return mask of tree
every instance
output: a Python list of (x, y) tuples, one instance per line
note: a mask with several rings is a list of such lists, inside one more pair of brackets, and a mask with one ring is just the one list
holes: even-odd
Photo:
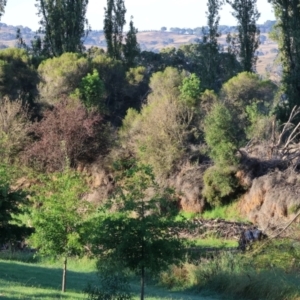
[(123, 53), (125, 61), (125, 66), (126, 64), (127, 68), (134, 67), (136, 58), (139, 54), (140, 53), (140, 49), (139, 44), (138, 44), (136, 35), (138, 31), (137, 30), (134, 26), (133, 24), (133, 20), (131, 18), (130, 24), (130, 28), (126, 35), (125, 42), (123, 46)]
[(161, 26), (161, 31), (164, 32), (167, 30), (167, 27), (163, 26), (162, 28)]
[(149, 166), (133, 164), (130, 168), (124, 171), (118, 182), (117, 191), (115, 195), (111, 200), (109, 207), (113, 206), (118, 211), (110, 212), (106, 210), (97, 217), (97, 226), (93, 237), (94, 249), (102, 260), (112, 259), (114, 261), (121, 261), (124, 266), (139, 273), (141, 278), (141, 289), (140, 300), (144, 299), (145, 274), (146, 270), (156, 274), (167, 266), (172, 263), (179, 263), (183, 256), (183, 244), (178, 235), (182, 222), (175, 222), (176, 204), (176, 200), (170, 191), (165, 190), (161, 191), (154, 180), (154, 176)]
[(210, 150), (209, 154), (213, 161), (219, 165), (224, 166), (236, 165), (238, 161), (236, 154), (239, 147), (240, 142), (237, 137), (237, 128), (235, 125), (231, 111), (222, 103), (216, 103), (213, 107), (210, 113), (206, 116), (205, 121), (205, 140)]
[(45, 60), (39, 65), (38, 70), (38, 74), (41, 80), (38, 86), (39, 97), (42, 102), (52, 105), (57, 103), (63, 96), (68, 96), (75, 91), (76, 88), (79, 88), (83, 78), (89, 73), (90, 69), (90, 65), (88, 59), (76, 53), (65, 53), (58, 57), (50, 58)]
[(181, 95), (180, 96), (182, 100), (190, 106), (192, 107), (196, 107), (199, 101), (201, 94), (201, 89), (200, 80), (197, 76), (196, 74), (192, 74), (188, 77), (185, 77), (182, 82), (182, 85), (179, 87)]
[(105, 89), (103, 81), (100, 79), (98, 71), (94, 69), (92, 74), (88, 73), (85, 77), (83, 77), (79, 86), (75, 91), (73, 95), (81, 100), (85, 106), (85, 107), (90, 108), (94, 107), (99, 108), (101, 112), (105, 111), (105, 106), (104, 101)]
[(38, 15), (41, 17), (39, 33), (43, 34), (41, 46), (44, 54), (47, 57), (59, 56), (66, 52), (83, 52), (84, 48), (83, 42), (83, 38), (87, 36), (88, 30), (86, 30), (87, 20), (85, 17), (88, 3), (88, 0), (37, 0)]
[(231, 110), (235, 109), (240, 117), (245, 114), (245, 110), (246, 106), (253, 104), (255, 101), (259, 100), (263, 101), (264, 105), (270, 109), (273, 105), (275, 95), (277, 91), (277, 88), (275, 84), (268, 80), (264, 80), (260, 79), (259, 75), (247, 72), (243, 72), (234, 77), (233, 77), (224, 84), (223, 85), (220, 94), (221, 98)]
[(277, 22), (275, 26), (277, 35), (276, 39), (278, 43), (280, 52), (280, 57), (283, 68), (283, 74), (282, 78), (283, 86), (283, 92), (285, 95), (279, 105), (279, 116), (282, 121), (288, 120), (291, 112), (295, 105), (299, 106), (300, 102), (300, 83), (299, 79), (300, 73), (300, 12), (299, 1), (295, 0), (269, 0), (273, 5)]
[(107, 44), (107, 52), (110, 57), (119, 60), (122, 58), (123, 38), (123, 28), (126, 23), (125, 16), (126, 10), (125, 5), (123, 0), (107, 0), (107, 7), (105, 8), (104, 31), (105, 36)]
[(0, 232), (0, 244), (8, 243), (12, 244), (17, 241), (21, 241), (30, 234), (33, 233), (31, 229), (23, 225), (18, 224), (19, 222), (18, 217), (26, 211), (28, 207), (28, 202), (27, 195), (24, 191), (20, 190), (13, 190), (10, 185), (11, 185), (11, 180), (9, 174), (9, 168), (11, 172), (12, 167), (1, 163), (0, 166)]
[(72, 255), (79, 254), (83, 252), (82, 235), (84, 225), (85, 217), (89, 210), (89, 205), (87, 201), (80, 199), (83, 194), (86, 190), (86, 185), (84, 179), (79, 173), (73, 172), (67, 168), (62, 172), (51, 175), (41, 175), (39, 178), (39, 183), (35, 185), (31, 188), (31, 192), (34, 193), (31, 199), (33, 206), (31, 218), (35, 231), (31, 238), (33, 245), (39, 249), (39, 253), (63, 258), (62, 292), (66, 292), (66, 283), (67, 259)]
[(206, 66), (207, 76), (207, 82), (210, 82), (210, 86), (207, 86), (207, 88), (217, 90), (219, 72), (218, 71), (219, 66), (221, 57), (219, 52), (220, 50), (220, 46), (217, 39), (219, 36), (218, 30), (220, 17), (219, 15), (219, 11), (221, 8), (222, 0), (208, 0), (207, 5), (209, 10), (206, 12), (207, 18), (208, 32), (205, 32), (205, 29), (203, 29), (203, 42), (204, 46), (203, 50), (205, 51)]
[(239, 57), (242, 65), (243, 71), (247, 71), (250, 72), (255, 70), (256, 61), (257, 61), (256, 51), (259, 45), (259, 30), (256, 23), (260, 16), (260, 14), (257, 9), (256, 4), (257, 0), (226, 0), (226, 2), (230, 4), (233, 10), (232, 15), (237, 19), (238, 23), (238, 29)]
[(10, 100), (14, 100), (21, 99), (25, 103), (33, 104), (37, 91), (36, 87), (39, 81), (37, 72), (33, 65), (32, 65), (30, 57), (24, 49), (10, 48), (0, 51), (0, 97), (7, 96)]
[(2, 98), (4, 99), (0, 99), (0, 150), (1, 156), (0, 161), (12, 163), (16, 161), (21, 151), (23, 151), (27, 144), (31, 142), (30, 138), (28, 134), (31, 123), (28, 112), (27, 107), (23, 105), (21, 100), (11, 101), (7, 98)]
[(7, 2), (6, 0), (0, 0), (0, 18), (1, 18), (5, 11), (5, 7)]
[[(274, 108), (274, 101), (277, 90), (277, 86), (269, 80), (261, 80), (257, 74), (246, 72), (242, 72), (225, 83), (222, 87), (220, 94), (221, 99), (230, 111), (235, 121), (235, 126), (238, 131), (238, 139), (246, 141), (247, 131), (250, 126), (259, 128), (258, 124), (262, 124), (262, 116), (268, 116)], [(254, 119), (254, 110), (257, 120), (256, 124), (253, 123)], [(249, 128), (249, 131), (256, 132)], [(257, 122), (260, 115), (261, 119)]]
[(239, 140), (239, 129), (235, 121), (234, 116), (224, 103), (217, 102), (213, 106), (210, 112), (205, 116), (204, 127), (205, 140), (209, 148), (209, 155), (215, 164), (204, 172), (204, 188), (202, 192), (208, 203), (212, 206), (219, 206), (228, 200), (228, 196), (233, 195), (238, 185), (234, 173), (239, 162), (237, 155), (237, 152), (243, 140)]
[(92, 59), (92, 67), (97, 70), (100, 78), (104, 84), (106, 93), (105, 106), (109, 111), (110, 115), (115, 118), (115, 122), (119, 122), (123, 118), (124, 112), (129, 107), (123, 107), (128, 104), (124, 102), (124, 88), (125, 84), (126, 74), (125, 68), (122, 61), (112, 58), (106, 55), (102, 54), (103, 55), (98, 55)]
[(91, 162), (95, 160), (97, 156), (104, 152), (109, 143), (107, 131), (102, 121), (102, 117), (97, 110), (87, 110), (79, 100), (67, 99), (63, 99), (52, 108), (45, 111), (42, 121), (33, 123), (30, 129), (29, 129), (35, 139), (35, 141), (26, 147), (23, 154), (23, 161), (38, 170), (51, 172), (64, 170), (67, 156), (68, 160), (69, 167), (76, 168), (80, 162)]
[[(197, 88), (199, 81), (194, 75), (183, 83), (183, 81), (188, 75), (184, 72), (179, 72), (176, 68), (167, 67), (164, 72), (157, 72), (151, 77), (150, 86), (152, 93), (147, 97), (147, 102), (142, 108), (140, 114), (133, 113), (133, 110), (128, 110), (128, 113), (123, 122), (123, 126), (120, 131), (121, 142), (129, 148), (136, 156), (140, 162), (151, 165), (156, 176), (162, 179), (166, 178), (179, 161), (182, 159), (186, 150), (189, 137), (197, 134), (196, 130), (192, 129), (197, 102), (197, 99), (191, 98), (194, 96), (198, 97)], [(193, 93), (188, 94), (186, 90), (186, 85), (193, 85)]]

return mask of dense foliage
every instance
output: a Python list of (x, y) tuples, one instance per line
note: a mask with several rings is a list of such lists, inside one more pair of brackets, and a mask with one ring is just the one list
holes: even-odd
[(25, 161), (34, 168), (41, 171), (50, 171), (50, 172), (63, 170), (67, 166), (74, 167), (78, 166), (79, 162), (90, 162), (96, 159), (96, 154), (104, 153), (109, 144), (106, 143), (107, 137), (106, 130), (102, 123), (102, 116), (95, 110), (87, 110), (81, 103), (67, 99), (62, 99), (59, 103), (55, 105), (53, 109), (45, 111), (42, 122), (33, 123), (30, 130), (34, 136), (34, 141), (26, 147), (23, 156)]
[[(181, 262), (186, 245), (180, 237), (183, 229), (188, 229), (178, 216), (180, 209), (202, 212), (208, 208), (219, 207), (236, 199), (250, 187), (256, 177), (278, 168), (284, 170), (293, 165), (293, 172), (298, 172), (300, 163), (299, 144), (299, 127), (296, 123), (300, 110), (294, 108), (294, 113), (282, 127), (277, 119), (286, 120), (299, 99), (299, 9), (297, 1), (272, 1), (278, 20), (273, 36), (278, 40), (283, 69), (283, 81), (278, 85), (254, 73), (257, 59), (256, 54), (259, 43), (259, 31), (256, 23), (259, 16), (255, 0), (208, 0), (207, 5), (207, 26), (197, 31), (199, 38), (194, 43), (177, 48), (164, 48), (158, 53), (142, 51), (137, 39), (137, 31), (131, 19), (127, 33), (124, 32), (126, 7), (123, 0), (107, 0), (104, 23), (104, 31), (107, 49), (93, 47), (85, 51), (83, 46), (87, 22), (85, 17), (88, 1), (71, 1), (37, 0), (41, 19), (41, 35), (32, 42), (31, 47), (11, 48), (0, 51), (0, 243), (27, 239), (28, 234), (34, 232), (27, 242), (36, 247), (39, 253), (63, 258), (64, 270), (62, 289), (65, 291), (67, 260), (72, 255), (92, 254), (98, 257), (99, 286), (90, 286), (87, 290), (91, 299), (131, 299), (128, 271), (141, 275), (141, 298), (143, 300), (146, 272), (155, 274)], [(219, 11), (226, 2), (230, 4), (237, 21), (238, 35), (228, 35), (226, 47), (220, 45)], [(212, 274), (201, 270), (198, 277), (209, 285)], [(300, 208), (296, 206), (284, 209), (283, 216)], [(0, 1), (0, 17), (4, 11), (5, 1)], [(7, 174), (12, 170), (18, 170), (13, 178)], [(297, 180), (291, 177), (290, 182), (297, 184)], [(32, 227), (29, 231), (24, 224), (28, 224)]]

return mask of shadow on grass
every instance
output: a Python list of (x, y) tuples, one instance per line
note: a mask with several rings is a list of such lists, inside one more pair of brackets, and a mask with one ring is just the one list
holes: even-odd
[[(24, 300), (43, 299), (70, 299), (70, 297), (69, 295), (65, 295), (61, 293), (35, 293), (33, 297), (33, 295), (26, 295), (22, 294), (22, 298), (20, 298), (20, 294), (19, 293), (15, 293), (11, 291), (9, 292), (9, 296), (1, 295), (0, 293), (0, 300), (18, 300), (20, 299)], [(72, 295), (72, 299), (75, 300), (79, 299), (83, 299), (83, 297), (74, 298)]]
[[(49, 288), (57, 290), (61, 290), (62, 269), (56, 268), (50, 268), (42, 266), (30, 264), (16, 262), (10, 261), (0, 261), (0, 279), (10, 284), (15, 283), (18, 285), (29, 287), (44, 288)], [(70, 291), (81, 292), (87, 286), (87, 282), (95, 280), (96, 276), (96, 272), (83, 273), (85, 272), (77, 272), (73, 271), (67, 271), (67, 290)]]

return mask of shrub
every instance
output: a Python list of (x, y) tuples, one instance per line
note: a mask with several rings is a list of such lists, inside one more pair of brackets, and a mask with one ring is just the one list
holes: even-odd
[(95, 160), (99, 154), (103, 153), (108, 148), (108, 140), (107, 127), (103, 124), (101, 115), (95, 110), (88, 110), (78, 101), (73, 101), (69, 99), (64, 99), (55, 105), (53, 109), (45, 111), (43, 119), (39, 122), (35, 122), (31, 127), (30, 130), (34, 136), (35, 142), (28, 146), (23, 153), (23, 159), (30, 165), (40, 170), (49, 171), (59, 171), (63, 169), (67, 161), (71, 167), (76, 167), (79, 162), (90, 162)]
[(109, 261), (98, 261), (97, 266), (99, 283), (93, 286), (90, 282), (84, 292), (88, 294), (88, 299), (93, 300), (127, 300), (132, 299), (132, 294), (129, 281), (129, 277), (123, 266), (116, 262), (111, 260)]
[(159, 283), (169, 289), (188, 286), (189, 282), (190, 275), (191, 275), (189, 271), (188, 264), (185, 264), (180, 266), (172, 265), (168, 268), (168, 270), (161, 272), (159, 278)]
[(274, 117), (270, 116), (264, 111), (259, 108), (262, 104), (262, 103), (258, 101), (256, 101), (250, 105), (246, 106), (246, 110), (247, 118), (249, 122), (249, 126), (246, 129), (246, 131), (247, 137), (250, 141), (251, 139), (261, 141), (263, 140), (268, 141), (272, 138), (272, 126), (274, 119)]
[[(168, 271), (163, 273), (160, 279), (161, 284), (168, 287), (177, 288), (182, 286), (192, 288), (201, 291), (208, 290), (210, 293), (215, 292), (224, 299), (246, 299), (253, 300), (260, 299), (271, 300), (294, 299), (299, 299), (300, 292), (297, 273), (290, 272), (288, 269), (281, 269), (275, 266), (278, 265), (273, 262), (273, 258), (274, 252), (270, 252), (265, 249), (263, 253), (267, 253), (269, 264), (265, 269), (261, 269), (256, 266), (257, 261), (259, 257), (248, 256), (237, 253), (223, 252), (215, 255), (213, 259), (206, 259), (199, 261), (197, 265), (193, 265), (186, 263), (182, 266), (182, 273), (178, 272), (172, 265)], [(277, 254), (281, 255), (282, 250), (277, 250)], [(180, 276), (183, 273), (188, 276)]]
[(230, 197), (233, 197), (237, 190), (238, 182), (235, 176), (235, 168), (224, 168), (213, 166), (206, 170), (204, 174), (204, 184), (203, 195), (206, 199), (209, 204), (213, 207), (222, 206), (220, 205), (225, 204), (230, 201)]
[(22, 100), (11, 101), (7, 98), (2, 98), (0, 101), (0, 145), (1, 161), (7, 160), (12, 162), (16, 159), (18, 155), (25, 147), (29, 140), (28, 134), (30, 123), (28, 116), (28, 112), (26, 107), (22, 105)]
[(83, 77), (79, 86), (75, 91), (73, 95), (79, 98), (87, 108), (96, 107), (100, 109), (101, 111), (105, 111), (104, 97), (105, 91), (104, 84), (100, 78), (97, 70), (94, 69), (92, 74), (88, 73), (85, 77)]
[(210, 149), (209, 155), (213, 160), (216, 163), (221, 166), (232, 166), (238, 164), (238, 159), (236, 155), (240, 142), (238, 138), (239, 136), (239, 132), (234, 120), (233, 116), (229, 109), (222, 103), (216, 103), (208, 114), (205, 119), (204, 126), (205, 139)]

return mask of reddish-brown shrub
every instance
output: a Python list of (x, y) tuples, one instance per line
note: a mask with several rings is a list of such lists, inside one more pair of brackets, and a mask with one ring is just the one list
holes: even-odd
[(39, 170), (52, 172), (61, 170), (66, 166), (75, 167), (81, 162), (91, 162), (97, 158), (108, 147), (108, 141), (107, 126), (104, 125), (102, 116), (96, 110), (88, 110), (78, 101), (67, 99), (63, 99), (51, 109), (45, 112), (42, 120), (33, 124), (30, 129), (35, 141), (24, 150), (23, 157), (25, 162)]

